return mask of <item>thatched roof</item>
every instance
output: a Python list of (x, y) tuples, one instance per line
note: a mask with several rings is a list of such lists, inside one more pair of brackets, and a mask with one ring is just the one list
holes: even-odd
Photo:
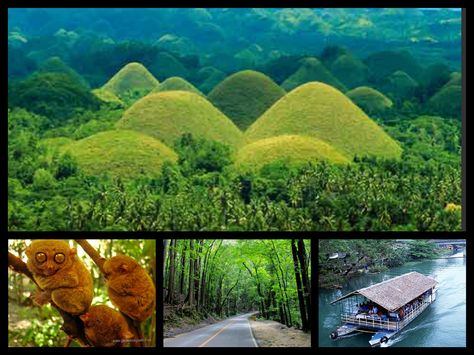
[(330, 303), (334, 303), (348, 297), (359, 294), (379, 305), (389, 311), (394, 311), (422, 294), (436, 285), (437, 282), (433, 279), (417, 272), (410, 272), (383, 282), (364, 288), (352, 292)]

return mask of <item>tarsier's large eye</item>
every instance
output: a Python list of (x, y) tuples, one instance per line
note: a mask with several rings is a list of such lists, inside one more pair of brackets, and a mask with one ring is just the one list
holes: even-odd
[(44, 263), (45, 262), (47, 258), (46, 254), (42, 252), (37, 252), (39, 253), (36, 253), (35, 257), (37, 262), (42, 263)]
[(54, 260), (58, 263), (63, 263), (65, 260), (65, 255), (62, 253), (57, 253), (56, 255), (55, 253)]

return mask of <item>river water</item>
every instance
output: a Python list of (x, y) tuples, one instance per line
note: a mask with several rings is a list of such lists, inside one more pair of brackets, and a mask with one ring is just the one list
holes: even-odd
[(418, 262), (411, 262), (378, 274), (367, 274), (350, 279), (343, 289), (335, 290), (319, 289), (319, 347), (368, 347), (371, 334), (357, 333), (348, 337), (335, 340), (330, 340), (329, 333), (341, 325), (339, 315), (340, 307), (336, 305), (330, 305), (329, 302), (351, 291), (375, 284), (411, 271), (417, 271), (438, 281), (437, 300), (405, 328), (394, 338), (390, 340), (385, 346), (402, 347), (466, 347), (466, 258), (451, 258), (449, 259), (440, 259)]

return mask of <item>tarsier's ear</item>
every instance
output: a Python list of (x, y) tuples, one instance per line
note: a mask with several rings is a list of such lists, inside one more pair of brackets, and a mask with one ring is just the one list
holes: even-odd
[(69, 254), (71, 256), (76, 255), (76, 249), (75, 248), (71, 248)]
[(90, 314), (86, 313), (79, 316), (79, 317), (83, 322), (86, 327), (88, 325), (89, 315)]
[(124, 263), (119, 266), (119, 270), (122, 272), (125, 272), (129, 270), (127, 269), (129, 269), (127, 264)]
[(25, 251), (26, 254), (29, 259), (31, 256), (32, 251), (31, 250), (31, 245), (27, 247)]

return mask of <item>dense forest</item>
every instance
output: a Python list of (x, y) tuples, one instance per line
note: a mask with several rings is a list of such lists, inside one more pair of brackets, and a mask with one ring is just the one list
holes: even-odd
[(8, 230), (197, 230), (273, 230), (298, 231), (384, 230), (451, 231), (461, 230), (461, 78), (460, 12), (451, 10), (377, 9), (77, 9), (72, 17), (67, 9), (10, 9), (8, 27)]
[[(39, 307), (35, 297), (39, 286), (21, 268), (21, 264), (28, 262), (27, 249), (33, 241), (16, 239), (8, 241), (9, 256), (8, 283), (8, 347), (62, 347), (67, 346), (76, 347), (90, 345), (89, 334), (86, 329), (86, 339), (82, 339), (84, 335), (84, 326), (77, 331), (72, 325), (76, 317), (65, 315), (61, 309), (52, 302)], [(102, 258), (109, 259), (117, 255), (125, 255), (134, 259), (152, 279), (154, 284), (156, 279), (156, 240), (103, 240), (88, 240), (87, 242)], [(92, 276), (92, 306), (106, 306), (126, 312), (111, 301), (104, 272), (96, 263), (98, 259), (93, 260), (89, 251), (85, 252), (83, 239), (80, 244), (68, 242), (74, 249), (80, 262), (84, 264), (87, 271)], [(153, 313), (140, 325), (143, 338), (147, 340), (141, 346), (156, 347), (156, 313), (153, 308)], [(113, 332), (115, 328), (114, 324), (105, 322), (101, 325)], [(84, 274), (80, 276), (79, 282), (87, 278)], [(53, 286), (53, 274), (49, 283)], [(50, 241), (39, 241), (45, 245)], [(78, 337), (70, 337), (71, 333)], [(75, 293), (81, 294), (82, 290)], [(55, 282), (67, 282), (59, 280)], [(86, 319), (80, 318), (86, 323)]]
[(233, 240), (211, 239), (171, 239), (163, 241), (164, 249), (164, 325), (165, 337), (173, 327), (181, 327), (188, 323), (193, 324), (210, 317), (220, 319), (245, 312), (258, 311), (258, 318), (275, 320), (289, 327), (295, 327), (304, 331), (311, 331), (311, 248), (310, 241), (301, 239), (283, 240)]
[(432, 258), (441, 255), (444, 251), (428, 240), (422, 239), (405, 240), (379, 239), (355, 239), (351, 240), (345, 239), (327, 239), (325, 240), (319, 240), (318, 269), (318, 281), (319, 287), (339, 287), (349, 278), (358, 275), (362, 272), (381, 272), (393, 267), (400, 266), (407, 262)]

